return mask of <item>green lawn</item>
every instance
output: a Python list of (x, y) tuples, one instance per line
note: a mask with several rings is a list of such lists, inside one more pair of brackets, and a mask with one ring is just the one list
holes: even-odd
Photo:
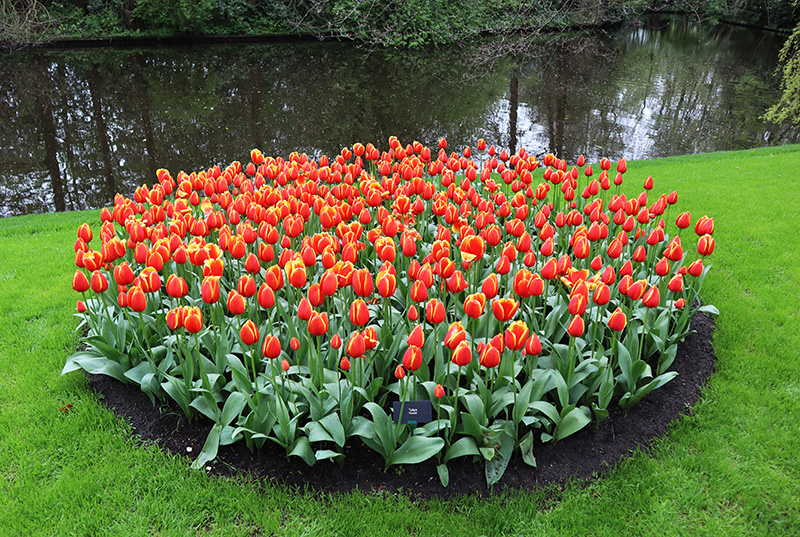
[[(692, 417), (680, 420), (650, 454), (638, 454), (590, 486), (509, 494), (491, 499), (468, 497), (453, 501), (412, 502), (404, 496), (363, 494), (324, 495), (242, 480), (212, 479), (189, 469), (189, 462), (152, 446), (139, 446), (124, 423), (102, 407), (81, 373), (60, 377), (61, 368), (77, 344), (73, 314), (77, 295), (70, 288), (76, 227), (83, 221), (99, 222), (99, 212), (18, 217), (0, 220), (0, 494), (0, 535), (492, 535), (712, 535), (800, 535), (800, 290), (800, 235), (793, 229), (800, 211), (800, 146), (689, 156), (631, 163), (625, 180), (639, 187), (648, 174), (656, 178), (656, 192), (679, 190), (678, 209), (715, 217), (717, 245), (703, 298), (721, 310), (713, 342), (719, 365)], [(68, 403), (74, 405), (68, 414), (59, 410)]]

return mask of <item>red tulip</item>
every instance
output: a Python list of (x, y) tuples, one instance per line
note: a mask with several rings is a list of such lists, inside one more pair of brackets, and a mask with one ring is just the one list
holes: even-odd
[(689, 212), (683, 212), (677, 217), (676, 222), (676, 226), (680, 229), (685, 229), (689, 227), (691, 222), (691, 216)]
[(91, 242), (93, 237), (92, 230), (88, 223), (84, 223), (79, 226), (77, 233), (77, 236), (81, 239), (87, 244)]
[(411, 300), (415, 302), (422, 302), (428, 300), (428, 292), (427, 288), (421, 280), (415, 280), (411, 287), (410, 294)]
[(674, 304), (675, 308), (679, 309), (683, 309), (683, 306), (684, 308), (686, 302), (684, 298), (681, 298), (674, 302)]
[(541, 275), (544, 279), (551, 280), (555, 278), (557, 274), (557, 263), (555, 259), (551, 257), (544, 265), (541, 270)]
[(627, 170), (627, 163), (625, 158), (621, 158), (617, 165), (617, 169), (618, 173), (624, 174)]
[(701, 256), (705, 256), (710, 255), (714, 252), (715, 244), (714, 238), (709, 234), (701, 236), (698, 243), (698, 252)]
[(667, 287), (670, 291), (675, 293), (679, 293), (683, 292), (684, 288), (684, 284), (682, 276), (678, 274), (672, 277), (669, 282)]
[(314, 336), (322, 336), (329, 330), (329, 320), (326, 312), (320, 313), (312, 310), (311, 316), (308, 322), (308, 329), (310, 334)]
[(584, 295), (580, 294), (575, 294), (570, 300), (568, 304), (568, 309), (571, 315), (575, 315), (579, 316), (584, 314), (586, 310), (588, 300)]
[(426, 307), (426, 319), (430, 322), (434, 324), (439, 324), (445, 320), (446, 314), (445, 308), (443, 303), (437, 299), (431, 299), (428, 303)]
[(407, 315), (407, 317), (410, 321), (415, 322), (419, 319), (419, 312), (416, 306), (412, 304), (409, 308)]
[(486, 345), (482, 350), (480, 354), (479, 360), (479, 364), (489, 369), (498, 366), (500, 362), (500, 354), (494, 346), (490, 345)]
[(472, 359), (472, 353), (471, 348), (466, 341), (463, 340), (453, 349), (451, 361), (459, 367), (468, 365)]
[(367, 297), (373, 292), (373, 281), (369, 269), (361, 269), (354, 271), (352, 282), (353, 289), (356, 295), (362, 297)]
[(499, 321), (504, 322), (511, 320), (519, 309), (519, 302), (510, 298), (502, 298), (500, 299), (496, 299), (492, 301), (492, 310), (494, 315)]
[(703, 265), (702, 260), (697, 260), (690, 264), (688, 268), (688, 272), (691, 276), (695, 277), (699, 277), (703, 273), (704, 269)]
[(202, 312), (199, 307), (186, 307), (184, 319), (184, 326), (188, 333), (197, 333), (202, 329), (203, 321)]
[(627, 295), (630, 299), (635, 301), (641, 299), (644, 295), (647, 289), (647, 280), (637, 280), (631, 284), (627, 291)]
[(470, 263), (477, 259), (482, 258), (485, 252), (485, 242), (481, 237), (474, 235), (469, 235), (462, 240), (461, 249), (462, 258), (465, 262)]
[(348, 358), (348, 357), (345, 356), (341, 358), (339, 367), (344, 371), (349, 371), (351, 367), (351, 364)]
[(655, 264), (655, 271), (657, 275), (662, 277), (669, 273), (670, 267), (668, 260), (664, 256)]
[(283, 272), (279, 265), (273, 265), (266, 270), (265, 279), (266, 284), (274, 291), (277, 291), (283, 287), (284, 283), (284, 279)]
[(299, 340), (295, 337), (292, 337), (290, 341), (290, 348), (294, 351), (298, 350), (300, 346), (300, 344)]
[(437, 399), (441, 399), (445, 394), (445, 390), (441, 384), (437, 384), (434, 389), (434, 395)]
[(412, 330), (407, 339), (407, 344), (410, 346), (423, 347), (424, 343), (424, 334), (421, 325), (416, 325)]
[(281, 367), (284, 372), (288, 372), (290, 368), (289, 360), (285, 359), (282, 362)]
[(166, 318), (167, 326), (173, 331), (183, 327), (184, 318), (185, 314), (185, 309), (182, 307), (178, 307), (171, 310), (167, 313)]
[(220, 292), (219, 277), (206, 277), (201, 284), (201, 295), (204, 302), (208, 304), (216, 303), (220, 297)]
[(346, 352), (350, 357), (355, 358), (361, 357), (365, 351), (365, 341), (363, 335), (358, 332), (354, 332), (351, 336), (346, 347)]
[(397, 284), (395, 275), (389, 272), (382, 271), (378, 273), (375, 284), (377, 288), (378, 294), (384, 298), (388, 298), (394, 295)]
[(320, 280), (320, 287), (322, 294), (326, 297), (330, 297), (335, 293), (338, 288), (338, 278), (335, 272), (329, 271), (331, 270), (326, 270)]
[(466, 332), (460, 321), (456, 321), (450, 325), (444, 339), (444, 345), (451, 350), (455, 349), (457, 345), (466, 339)]
[(351, 303), (349, 314), (350, 321), (357, 326), (364, 326), (369, 320), (369, 310), (366, 303), (361, 299), (357, 299)]
[(608, 321), (609, 328), (618, 332), (624, 330), (627, 323), (627, 319), (626, 316), (618, 306), (612, 313)]
[(403, 358), (403, 366), (406, 370), (411, 371), (415, 371), (421, 367), (423, 361), (422, 352), (420, 348), (411, 344), (406, 351)]
[(531, 334), (526, 343), (525, 348), (525, 353), (528, 355), (537, 355), (542, 352), (542, 348), (541, 343), (539, 337), (535, 334)]
[(653, 286), (645, 293), (642, 299), (645, 306), (649, 308), (655, 308), (659, 306), (660, 300), (660, 295), (659, 290), (657, 286)]
[(483, 293), (487, 299), (492, 299), (497, 295), (499, 288), (499, 284), (497, 276), (495, 273), (490, 273), (484, 281), (482, 285), (481, 289)]
[(580, 337), (584, 332), (584, 322), (581, 316), (575, 315), (571, 320), (568, 326), (567, 330), (571, 337)]
[(270, 309), (274, 306), (275, 302), (275, 295), (271, 288), (265, 283), (262, 283), (258, 290), (257, 297), (258, 302), (261, 307), (266, 309)]
[(398, 365), (395, 370), (394, 375), (396, 379), (401, 380), (406, 377), (406, 373), (402, 365)]
[(93, 271), (91, 278), (91, 287), (92, 291), (96, 293), (100, 293), (105, 292), (108, 288), (109, 284), (107, 279), (105, 275), (99, 271)]
[(465, 313), (472, 318), (477, 318), (484, 314), (486, 299), (484, 293), (476, 293), (467, 296), (463, 306)]
[(454, 293), (459, 293), (467, 289), (469, 285), (463, 273), (459, 270), (456, 270), (451, 276), (448, 280), (447, 284), (447, 288), (449, 292)]
[(512, 350), (519, 350), (524, 348), (530, 332), (525, 322), (521, 321), (513, 321), (504, 333), (505, 339), (505, 343), (508, 348)]
[(79, 270), (76, 270), (73, 276), (72, 283), (72, 287), (75, 291), (79, 292), (83, 292), (87, 291), (91, 287), (85, 273)]
[(226, 305), (228, 310), (234, 315), (239, 315), (245, 312), (246, 306), (246, 302), (243, 296), (234, 290), (231, 290), (228, 295), (227, 301)]
[[(280, 340), (276, 337), (272, 335), (267, 335), (264, 339), (262, 346), (262, 355), (270, 359), (274, 359), (280, 356), (282, 351), (281, 346)], [(285, 363), (288, 367), (288, 361), (284, 360)], [(287, 366), (284, 371), (288, 370)]]
[(76, 309), (78, 313), (84, 313), (88, 310), (85, 304), (82, 300), (78, 300), (76, 304)]
[(131, 284), (135, 278), (135, 276), (130, 266), (127, 261), (123, 261), (120, 265), (114, 267), (114, 278), (118, 285), (126, 286)]
[(128, 305), (133, 311), (137, 312), (141, 312), (145, 310), (147, 305), (146, 297), (143, 290), (139, 286), (134, 286), (128, 291), (127, 295)]
[(700, 236), (707, 235), (713, 235), (714, 231), (714, 220), (705, 215), (698, 220), (695, 226), (695, 230), (696, 234)]
[(244, 344), (249, 346), (254, 344), (258, 342), (259, 338), (259, 332), (257, 327), (252, 320), (248, 319), (242, 326), (240, 330), (240, 336)]
[(603, 306), (607, 304), (610, 299), (610, 288), (605, 283), (601, 282), (596, 286), (593, 296), (593, 301), (599, 306)]

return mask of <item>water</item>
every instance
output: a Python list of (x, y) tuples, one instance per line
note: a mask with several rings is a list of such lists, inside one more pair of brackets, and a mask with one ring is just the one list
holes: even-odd
[(765, 124), (759, 118), (778, 97), (778, 81), (774, 73), (782, 37), (746, 29), (702, 26), (680, 19), (650, 19), (639, 25), (626, 25), (609, 34), (585, 34), (517, 50), (512, 56), (500, 52), (502, 43), (423, 51), (362, 51), (349, 44), (307, 43), (158, 48), (26, 51), (0, 56), (0, 216), (101, 207), (110, 204), (115, 191), (130, 195), (136, 186), (154, 181), (156, 168), (191, 171), (248, 159), (251, 147), (273, 156), (287, 156), (293, 151), (332, 155), (360, 140), (385, 148), (389, 135), (433, 145), (443, 135), (455, 151), (482, 138), (503, 148), (553, 153), (572, 160), (582, 153), (592, 162), (602, 157), (632, 159), (745, 148), (799, 141), (798, 131)]

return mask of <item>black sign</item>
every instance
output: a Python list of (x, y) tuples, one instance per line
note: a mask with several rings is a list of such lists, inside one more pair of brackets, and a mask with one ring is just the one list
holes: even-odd
[[(403, 423), (420, 424), (432, 421), (432, 406), (430, 400), (422, 400), (420, 401), (406, 401), (404, 404), (398, 401), (393, 403), (393, 421)], [(402, 406), (402, 416), (400, 416), (401, 410)]]

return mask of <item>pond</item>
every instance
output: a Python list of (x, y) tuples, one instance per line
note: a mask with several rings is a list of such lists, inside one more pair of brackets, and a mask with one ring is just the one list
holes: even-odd
[(512, 151), (524, 146), (530, 153), (551, 152), (570, 160), (582, 153), (592, 162), (602, 157), (636, 159), (797, 142), (798, 130), (765, 124), (759, 117), (779, 97), (775, 69), (782, 36), (727, 26), (703, 26), (684, 19), (650, 18), (605, 32), (583, 33), (532, 46), (523, 43), (487, 42), (454, 48), (417, 51), (367, 51), (342, 43), (268, 43), (144, 48), (23, 51), (0, 56), (0, 155), (0, 216), (93, 208), (110, 204), (115, 191), (130, 195), (139, 184), (154, 182), (156, 168), (189, 172), (248, 158), (251, 147), (271, 156), (287, 156), (293, 151), (332, 155), (355, 142), (373, 142), (382, 149), (391, 135), (432, 145), (443, 135), (455, 151), (482, 139)]

